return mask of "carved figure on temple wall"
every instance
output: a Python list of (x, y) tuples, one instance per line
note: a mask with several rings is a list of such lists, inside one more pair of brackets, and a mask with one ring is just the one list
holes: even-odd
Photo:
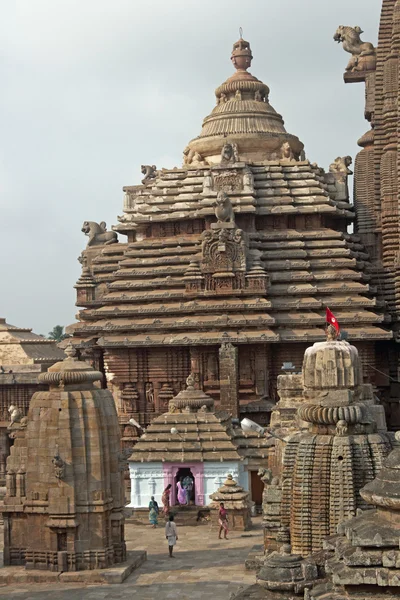
[(241, 92), (238, 88), (238, 90), (236, 90), (235, 95), (235, 100), (238, 101), (242, 100)]
[(346, 421), (344, 420), (339, 420), (336, 425), (336, 435), (340, 437), (344, 437), (347, 433), (348, 429), (348, 425)]
[(9, 405), (11, 406), (7, 409), (10, 415), (10, 422), (8, 427), (9, 429), (16, 423), (18, 423), (22, 425), (25, 425), (27, 420), (26, 417), (24, 417), (23, 413), (18, 407), (14, 405)]
[(255, 101), (263, 102), (263, 100), (264, 100), (262, 95), (260, 91), (261, 90), (256, 90), (255, 95), (254, 97)]
[(239, 158), (237, 144), (235, 143), (226, 142), (223, 147), (221, 153), (221, 165), (225, 165), (227, 164), (239, 162)]
[(155, 179), (157, 174), (157, 169), (155, 165), (141, 165), (141, 173), (145, 176), (142, 180), (142, 184), (144, 185), (150, 181)]
[(260, 477), (264, 484), (270, 484), (272, 481), (272, 472), (270, 469), (266, 468), (260, 468), (257, 473), (259, 477)]
[(349, 156), (345, 156), (343, 157), (337, 157), (334, 161), (329, 168), (329, 173), (333, 175), (335, 184), (336, 190), (334, 197), (336, 201), (349, 201), (348, 176), (352, 174), (352, 171), (348, 168), (352, 163), (352, 158)]
[(219, 104), (223, 103), (226, 103), (228, 99), (225, 93), (221, 93), (220, 97), (219, 97), (218, 102)]
[(219, 222), (227, 222), (234, 223), (234, 214), (231, 201), (226, 193), (222, 191), (220, 191), (217, 196), (215, 204), (215, 214)]
[(107, 245), (119, 242), (115, 231), (107, 231), (106, 224), (105, 222), (98, 223), (89, 221), (84, 221), (81, 231), (89, 237), (87, 247), (99, 245)]
[(63, 479), (65, 474), (65, 463), (61, 458), (59, 455), (58, 446), (56, 448), (56, 453), (52, 461), (53, 466), (54, 474), (57, 479)]
[(195, 151), (188, 146), (184, 148), (183, 155), (183, 165), (203, 166), (207, 164), (199, 153)]
[(295, 157), (290, 145), (287, 141), (282, 144), (281, 149), (281, 153), (280, 158), (283, 160), (295, 161)]
[(352, 71), (373, 70), (376, 66), (376, 50), (372, 43), (362, 41), (360, 37), (363, 31), (359, 26), (353, 27), (340, 25), (334, 35), (333, 39), (339, 43), (343, 43), (343, 49), (352, 55), (352, 56), (346, 68), (346, 71)]
[(152, 382), (146, 384), (146, 393), (145, 391), (146, 396), (146, 400), (148, 404), (153, 405), (154, 403), (154, 387)]

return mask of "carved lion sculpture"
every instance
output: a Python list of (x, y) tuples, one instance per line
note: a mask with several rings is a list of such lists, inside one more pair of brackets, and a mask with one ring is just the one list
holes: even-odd
[(347, 176), (353, 174), (349, 167), (352, 163), (352, 157), (348, 155), (343, 157), (337, 157), (329, 167), (329, 173), (335, 173)]
[(219, 222), (229, 222), (234, 223), (234, 214), (231, 202), (229, 198), (225, 192), (221, 191), (218, 194), (215, 204), (215, 214)]
[(235, 143), (226, 142), (223, 147), (221, 151), (221, 164), (224, 165), (231, 163), (239, 162), (239, 156), (237, 144)]
[(259, 475), (264, 484), (271, 484), (272, 480), (273, 479), (271, 470), (267, 468), (260, 468), (257, 474)]
[(107, 245), (119, 242), (115, 231), (107, 231), (105, 222), (102, 222), (99, 224), (95, 222), (85, 221), (82, 227), (82, 232), (89, 237), (87, 247), (99, 245)]
[(9, 430), (13, 425), (17, 423), (21, 425), (22, 427), (26, 427), (27, 423), (27, 417), (24, 417), (22, 412), (19, 408), (14, 405), (9, 405), (11, 406), (7, 409), (10, 415), (10, 422), (8, 426)]
[[(346, 68), (346, 71), (357, 71), (374, 69), (376, 65), (376, 50), (372, 43), (362, 41), (360, 37), (363, 31), (359, 26), (353, 27), (340, 25), (332, 38), (339, 43), (343, 43), (343, 49), (353, 55)], [(368, 61), (360, 60), (361, 57), (374, 57)]]
[(142, 180), (142, 184), (144, 185), (150, 181), (151, 180), (155, 179), (157, 174), (157, 170), (156, 165), (141, 165), (141, 173), (145, 176)]

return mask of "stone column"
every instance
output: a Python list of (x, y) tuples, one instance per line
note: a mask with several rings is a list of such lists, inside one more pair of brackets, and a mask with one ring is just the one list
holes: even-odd
[(220, 405), (221, 409), (230, 412), (234, 418), (238, 418), (240, 413), (239, 406), (238, 366), (238, 348), (234, 346), (229, 342), (224, 342), (221, 346), (219, 350), (220, 392)]

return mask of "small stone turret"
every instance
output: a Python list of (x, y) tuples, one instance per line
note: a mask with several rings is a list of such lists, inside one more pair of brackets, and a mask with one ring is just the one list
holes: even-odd
[(212, 502), (209, 506), (212, 511), (212, 519), (216, 524), (218, 521), (218, 513), (221, 501), (225, 508), (228, 512), (229, 524), (230, 529), (237, 530), (247, 530), (251, 528), (251, 519), (249, 495), (242, 487), (238, 485), (231, 474), (228, 474), (225, 483), (217, 491), (210, 495)]
[(325, 538), (335, 533), (338, 523), (355, 515), (358, 509), (366, 509), (366, 502), (360, 495), (360, 489), (375, 477), (390, 449), (390, 444), (385, 433), (377, 432), (376, 409), (369, 387), (362, 384), (362, 369), (357, 349), (345, 341), (336, 339), (332, 331), (328, 330), (328, 341), (315, 344), (305, 352), (303, 367), (304, 403), (298, 408), (298, 418), (308, 424), (308, 430), (290, 436), (284, 450), (282, 476), (281, 526), (290, 532), (290, 541), (294, 552), (306, 556), (321, 549)]

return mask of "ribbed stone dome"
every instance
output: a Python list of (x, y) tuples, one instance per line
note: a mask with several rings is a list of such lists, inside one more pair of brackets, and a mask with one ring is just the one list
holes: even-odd
[(234, 46), (231, 59), (236, 69), (235, 73), (215, 90), (217, 105), (204, 120), (200, 135), (189, 143), (190, 150), (199, 154), (202, 158), (211, 164), (219, 163), (222, 147), (226, 142), (235, 143), (238, 147), (240, 161), (250, 162), (280, 158), (280, 151), (283, 143), (288, 142), (295, 158), (299, 157), (303, 149), (303, 145), (297, 137), (287, 133), (282, 118), (268, 102), (269, 90), (268, 86), (249, 73), (247, 69), (251, 64), (252, 55), (249, 43), (241, 38)]

